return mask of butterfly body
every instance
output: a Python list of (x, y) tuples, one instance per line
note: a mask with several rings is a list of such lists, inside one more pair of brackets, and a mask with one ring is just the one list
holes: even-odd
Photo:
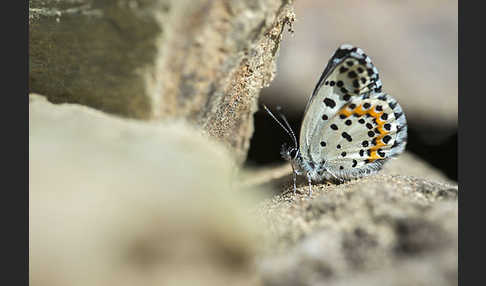
[(332, 56), (322, 74), (308, 102), (304, 115), (299, 140), (299, 146), (282, 149), (282, 156), (291, 162), (294, 172), (294, 183), (296, 175), (304, 175), (311, 181), (320, 182), (324, 180), (344, 181), (368, 175), (379, 171), (387, 160), (403, 152), (405, 148), (407, 136), (407, 126), (405, 116), (402, 109), (395, 99), (382, 91), (382, 86), (377, 69), (372, 63), (370, 58), (359, 48), (348, 45), (341, 45)]

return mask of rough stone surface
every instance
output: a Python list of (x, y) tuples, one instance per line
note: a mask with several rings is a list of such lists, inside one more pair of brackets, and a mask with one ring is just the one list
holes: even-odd
[(261, 88), (268, 85), (274, 76), (276, 58), (285, 26), (292, 23), (294, 15), (289, 0), (258, 0), (244, 1), (234, 0), (222, 1), (202, 0), (198, 1), (180, 0), (38, 0), (29, 2), (29, 83), (31, 91), (46, 95), (52, 102), (74, 102), (124, 116), (143, 119), (186, 118), (233, 149), (235, 156), (240, 163), (245, 159), (253, 129), (253, 114), (256, 110), (257, 97)]
[[(447, 183), (453, 185), (457, 185), (457, 182), (450, 180), (447, 176), (437, 169), (431, 166), (415, 155), (409, 152), (405, 152), (404, 154), (392, 159), (385, 163), (383, 168), (379, 174), (410, 176), (421, 178), (426, 178), (431, 181), (436, 181), (442, 183)], [(283, 188), (289, 188), (292, 183), (292, 169), (288, 162), (271, 167), (266, 167), (246, 170), (242, 177), (242, 184), (247, 187), (258, 186), (264, 186), (268, 189), (273, 190), (273, 193), (281, 193)], [(308, 184), (307, 180), (302, 176), (298, 176), (297, 180), (298, 184), (304, 186)]]
[(259, 268), (265, 285), (458, 285), (457, 261), (458, 257), (457, 202), (458, 190), (457, 185), (438, 182), (429, 179), (406, 176), (380, 174), (339, 185), (326, 184), (314, 186), (311, 200), (308, 196), (308, 187), (304, 185), (298, 188), (298, 194), (294, 196), (288, 187), (285, 193), (276, 195), (265, 201), (255, 211), (266, 224), (264, 236), (261, 240), (266, 242), (266, 254), (260, 255)]
[(152, 123), (115, 117), (87, 107), (75, 104), (54, 105), (35, 95), (29, 98), (29, 250), (30, 285), (258, 285), (259, 280), (254, 270), (254, 259), (256, 252), (258, 227), (247, 214), (251, 198), (235, 191), (232, 181), (234, 165), (225, 150), (217, 143), (200, 136), (198, 132), (182, 123)]

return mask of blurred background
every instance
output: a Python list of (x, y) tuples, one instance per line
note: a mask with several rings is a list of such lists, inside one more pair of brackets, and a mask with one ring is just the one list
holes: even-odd
[[(306, 103), (330, 57), (339, 45), (347, 43), (360, 47), (371, 57), (380, 74), (383, 84), (383, 90), (396, 98), (404, 110), (407, 117), (409, 132), (407, 150), (418, 155), (435, 167), (443, 171), (450, 179), (457, 180), (457, 131), (458, 109), (458, 15), (457, 1), (443, 0), (413, 1), (383, 0), (361, 1), (357, 0), (341, 1), (299, 0), (294, 3), (297, 19), (294, 25), (294, 34), (287, 33), (284, 37), (277, 62), (277, 75), (270, 87), (263, 89), (260, 102), (274, 110), (277, 106), (281, 106), (294, 130), (298, 133)], [(255, 132), (252, 139), (247, 161), (248, 166), (261, 166), (283, 162), (279, 153), (281, 144), (290, 140), (287, 136), (261, 109), (255, 115)]]

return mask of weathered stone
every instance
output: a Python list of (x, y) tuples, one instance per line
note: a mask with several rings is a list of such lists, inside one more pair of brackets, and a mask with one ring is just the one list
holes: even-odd
[(262, 237), (267, 246), (267, 253), (260, 257), (260, 272), (266, 285), (378, 285), (377, 281), (386, 285), (457, 285), (457, 237), (458, 233), (457, 224), (458, 209), (457, 204), (458, 186), (426, 179), (408, 176), (378, 174), (339, 185), (328, 184), (314, 185), (312, 200), (308, 196), (308, 187), (304, 184), (298, 188), (298, 194), (294, 196), (290, 189), (263, 202), (256, 210), (261, 219), (266, 222), (266, 230)]
[[(449, 179), (439, 170), (431, 166), (417, 156), (409, 152), (405, 152), (399, 156), (391, 159), (383, 165), (383, 169), (377, 174), (397, 175), (408, 176), (427, 179), (429, 181), (435, 181), (452, 185), (457, 185), (457, 182)], [(273, 189), (273, 193), (282, 193), (282, 187), (289, 187), (292, 183), (292, 170), (289, 162), (272, 167), (265, 167), (258, 169), (249, 169), (244, 171), (242, 178), (242, 184), (247, 187), (258, 186), (262, 186), (268, 189)], [(297, 182), (302, 186), (309, 184), (304, 176), (298, 176)]]
[(294, 21), (290, 0), (253, 0), (249, 1), (229, 0), (196, 0), (79, 0), (49, 1), (34, 0), (30, 3), (29, 28), (29, 83), (31, 91), (45, 95), (53, 102), (74, 102), (124, 116), (145, 119), (156, 119), (174, 117), (187, 119), (232, 148), (239, 162), (244, 161), (253, 129), (253, 114), (257, 108), (257, 98), (261, 88), (269, 85), (274, 76), (275, 62), (285, 25)]
[(150, 123), (116, 117), (85, 106), (74, 104), (54, 105), (37, 96), (31, 96), (29, 110), (29, 260), (31, 285), (224, 285), (255, 285), (258, 278), (253, 267), (253, 259), (256, 252), (258, 227), (245, 212), (252, 198), (233, 191), (232, 177), (233, 162), (220, 144), (200, 136), (199, 132), (182, 123)]
[[(267, 181), (273, 181), (277, 176), (261, 171), (251, 174), (251, 181), (233, 176), (236, 172), (234, 162), (220, 143), (205, 138), (182, 122), (150, 122), (116, 117), (85, 106), (74, 104), (53, 105), (40, 96), (31, 95), (29, 110), (29, 228), (31, 285), (158, 285), (163, 284), (192, 285), (378, 285), (457, 285), (457, 205), (458, 189), (456, 184), (448, 183), (432, 168), (410, 155), (401, 156), (379, 174), (338, 185), (330, 184), (315, 184), (312, 198), (308, 197), (308, 187), (305, 182), (299, 186), (297, 195), (293, 196), (287, 176), (284, 189), (279, 185), (279, 193), (257, 205), (253, 197), (238, 192), (240, 179), (249, 192)], [(290, 170), (288, 166), (273, 170), (276, 175)], [(425, 178), (414, 176), (420, 172)]]

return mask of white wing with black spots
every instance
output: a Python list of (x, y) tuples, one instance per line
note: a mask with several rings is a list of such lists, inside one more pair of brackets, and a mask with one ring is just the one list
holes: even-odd
[(332, 56), (322, 74), (307, 105), (301, 128), (300, 137), (300, 148), (302, 156), (308, 160), (317, 159), (312, 157), (308, 150), (315, 144), (320, 144), (320, 138), (322, 138), (324, 130), (336, 127), (329, 121), (342, 107), (356, 97), (363, 95), (367, 96), (372, 92), (377, 92), (381, 90), (381, 83), (377, 69), (372, 63), (371, 59), (359, 48), (354, 47), (350, 45), (342, 45)]
[[(299, 146), (290, 147), (283, 150), (282, 155), (291, 162), (294, 172), (294, 193), (296, 175), (305, 175), (309, 181), (335, 180), (342, 181), (360, 177), (379, 171), (387, 160), (400, 154), (405, 150), (407, 138), (407, 124), (403, 110), (394, 98), (382, 91), (382, 86), (377, 69), (373, 64), (370, 58), (359, 48), (348, 45), (341, 45), (332, 56), (322, 74), (306, 106), (300, 133)], [(279, 122), (296, 142), (294, 134)]]
[(344, 179), (354, 178), (380, 170), (385, 161), (403, 151), (406, 144), (406, 135), (407, 129), (405, 115), (396, 101), (390, 96), (384, 93), (372, 92), (371, 96), (361, 96), (353, 99), (342, 107), (329, 121), (330, 125), (336, 127), (324, 129), (320, 144), (314, 144), (310, 146), (310, 153), (312, 158), (318, 158), (326, 172), (322, 172), (322, 177), (329, 179), (335, 176)]

